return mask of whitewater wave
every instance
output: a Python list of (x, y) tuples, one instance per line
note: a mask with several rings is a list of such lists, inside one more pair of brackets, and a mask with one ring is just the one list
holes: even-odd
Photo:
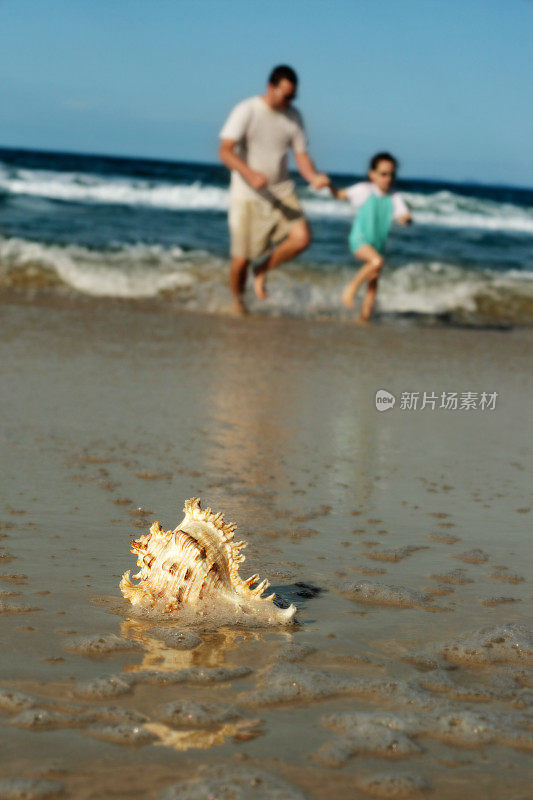
[[(45, 170), (17, 169), (0, 164), (0, 191), (6, 194), (33, 196), (59, 201), (104, 204), (115, 204), (181, 211), (227, 211), (229, 203), (229, 189), (197, 182), (186, 184), (172, 184), (167, 182), (128, 178), (109, 178), (94, 174)], [(533, 208), (463, 196), (449, 191), (441, 191), (430, 194), (404, 193), (417, 224), (453, 228), (469, 228), (496, 231), (533, 233)], [(302, 195), (304, 210), (311, 217), (346, 218), (353, 216), (353, 210), (349, 204), (331, 199), (326, 190), (316, 193), (306, 189)]]
[(126, 298), (130, 299), (155, 297), (163, 292), (186, 288), (195, 283), (186, 270), (191, 260), (185, 258), (181, 248), (175, 247), (166, 249), (160, 246), (134, 245), (100, 251), (78, 246), (49, 245), (15, 238), (0, 238), (0, 285), (8, 287), (46, 288), (64, 286), (90, 296)]
[[(167, 248), (142, 244), (97, 250), (71, 245), (51, 245), (14, 238), (0, 238), (0, 288), (36, 292), (66, 292), (88, 296), (134, 299), (165, 297), (165, 302), (194, 311), (224, 312), (228, 305), (228, 262), (201, 251), (185, 252), (178, 247)], [(489, 270), (474, 271), (439, 262), (419, 262), (385, 270), (380, 282), (378, 309), (385, 315), (440, 317), (452, 321), (491, 322), (533, 325), (533, 274), (510, 270), (504, 273)], [(340, 294), (354, 270), (347, 267), (321, 269), (301, 261), (273, 272), (269, 280), (269, 300), (262, 303), (250, 297), (251, 310), (261, 313), (307, 318), (352, 319), (354, 315), (341, 307)]]

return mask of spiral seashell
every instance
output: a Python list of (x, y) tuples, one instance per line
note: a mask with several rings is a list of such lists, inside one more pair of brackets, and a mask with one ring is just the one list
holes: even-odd
[(138, 573), (132, 577), (140, 581), (135, 584), (128, 570), (120, 581), (121, 593), (134, 605), (171, 614), (177, 612), (185, 606), (196, 607), (213, 601), (233, 605), (236, 612), (261, 616), (272, 622), (289, 623), (293, 618), (297, 609), (293, 604), (283, 610), (273, 603), (275, 595), (262, 596), (270, 583), (266, 580), (258, 582), (259, 576), (255, 574), (243, 581), (239, 574), (239, 565), (246, 559), (242, 552), (247, 542), (233, 542), (236, 525), (224, 522), (222, 513), (214, 514), (210, 508), (201, 509), (199, 498), (191, 498), (184, 503), (185, 518), (174, 531), (164, 531), (158, 522), (154, 522), (149, 533), (131, 541), (131, 552), (137, 556)]

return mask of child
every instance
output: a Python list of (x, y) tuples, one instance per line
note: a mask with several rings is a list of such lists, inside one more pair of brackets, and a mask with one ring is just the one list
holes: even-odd
[(377, 292), (378, 279), (384, 264), (383, 254), (388, 234), (393, 220), (403, 225), (411, 224), (412, 219), (404, 200), (399, 193), (391, 191), (397, 168), (397, 160), (387, 152), (380, 152), (371, 159), (369, 167), (368, 181), (357, 183), (341, 191), (330, 184), (330, 190), (335, 198), (349, 200), (358, 210), (352, 226), (349, 238), (350, 249), (356, 259), (364, 262), (354, 278), (345, 288), (342, 297), (343, 304), (349, 308), (353, 308), (355, 295), (363, 282), (368, 282), (367, 291), (362, 304), (359, 323), (369, 323)]

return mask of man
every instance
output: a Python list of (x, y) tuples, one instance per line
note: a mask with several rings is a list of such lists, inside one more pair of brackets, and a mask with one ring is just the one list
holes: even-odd
[(287, 162), (288, 150), (292, 149), (298, 170), (304, 179), (317, 190), (330, 183), (327, 175), (318, 173), (307, 151), (307, 143), (301, 116), (291, 105), (296, 95), (298, 78), (290, 66), (280, 65), (271, 70), (265, 94), (244, 100), (233, 109), (220, 133), (219, 157), (231, 171), (229, 224), (231, 237), (231, 264), (230, 281), (235, 313), (246, 313), (243, 297), (249, 262), (264, 255), (272, 242), (277, 245), (267, 258), (255, 268), (254, 289), (257, 298), (264, 299), (267, 295), (265, 283), (267, 271), (294, 257), (310, 244), (311, 234), (288, 173)]

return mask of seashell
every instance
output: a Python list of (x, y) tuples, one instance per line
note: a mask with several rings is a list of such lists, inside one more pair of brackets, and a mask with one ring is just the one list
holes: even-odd
[(141, 569), (133, 578), (140, 579), (138, 585), (133, 582), (128, 570), (120, 581), (121, 593), (134, 605), (171, 614), (187, 607), (197, 608), (223, 604), (232, 608), (236, 616), (251, 615), (269, 622), (289, 623), (293, 618), (297, 609), (293, 604), (283, 610), (273, 603), (275, 594), (261, 597), (270, 583), (266, 580), (259, 582), (256, 573), (243, 581), (239, 574), (239, 565), (246, 559), (242, 552), (247, 542), (233, 542), (236, 525), (224, 522), (222, 513), (214, 514), (209, 508), (201, 510), (199, 498), (186, 500), (184, 508), (185, 517), (174, 531), (164, 531), (158, 522), (154, 522), (148, 534), (131, 541), (131, 553), (138, 555), (137, 566)]

